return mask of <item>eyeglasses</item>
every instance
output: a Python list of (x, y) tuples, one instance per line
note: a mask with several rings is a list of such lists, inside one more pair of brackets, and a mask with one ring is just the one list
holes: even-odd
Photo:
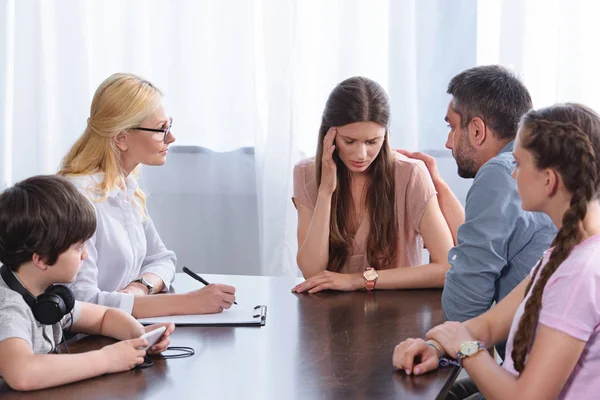
[(130, 129), (135, 130), (139, 130), (153, 132), (163, 132), (164, 134), (162, 141), (166, 143), (166, 140), (169, 133), (171, 129), (173, 122), (173, 118), (171, 118), (170, 117), (168, 126), (166, 128), (158, 129), (149, 128), (141, 127), (135, 127)]

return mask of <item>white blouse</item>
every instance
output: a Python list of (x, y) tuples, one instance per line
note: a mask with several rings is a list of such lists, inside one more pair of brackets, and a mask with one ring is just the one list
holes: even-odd
[(89, 302), (122, 309), (131, 314), (135, 297), (131, 294), (117, 292), (144, 273), (152, 273), (161, 278), (165, 286), (164, 290), (168, 290), (175, 276), (176, 254), (166, 248), (149, 216), (144, 218), (133, 199), (138, 185), (136, 179), (130, 176), (126, 178), (126, 189), (114, 188), (104, 201), (98, 201), (99, 197), (93, 189), (102, 182), (104, 174), (99, 173), (93, 175), (68, 177), (81, 192), (90, 199), (95, 208), (97, 220), (97, 229), (93, 236), (85, 243), (88, 255), (84, 261), (75, 280), (70, 286), (77, 300)]

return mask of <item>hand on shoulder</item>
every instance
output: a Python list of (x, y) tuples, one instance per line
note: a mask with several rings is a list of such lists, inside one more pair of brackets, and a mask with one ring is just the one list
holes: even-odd
[(432, 180), (437, 189), (438, 184), (443, 181), (439, 173), (436, 161), (434, 157), (424, 153), (420, 152), (411, 152), (407, 150), (403, 149), (394, 149), (395, 153), (401, 154), (408, 158), (423, 161), (428, 170)]

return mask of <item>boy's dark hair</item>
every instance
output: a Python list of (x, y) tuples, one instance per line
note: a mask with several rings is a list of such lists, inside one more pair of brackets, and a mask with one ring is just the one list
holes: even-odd
[(96, 217), (92, 204), (65, 178), (54, 175), (42, 175), (26, 179), (5, 190), (0, 196), (0, 262), (16, 272), (23, 263), (31, 261), (34, 253), (38, 254), (49, 265), (55, 264), (59, 256), (74, 244), (88, 240), (96, 231)]
[(454, 109), (461, 117), (461, 125), (464, 129), (474, 117), (480, 117), (496, 134), (498, 139), (514, 139), (521, 117), (532, 108), (532, 101), (528, 90), (514, 74), (504, 67), (497, 65), (487, 65), (470, 68), (453, 77), (448, 85), (447, 93), (453, 96)]

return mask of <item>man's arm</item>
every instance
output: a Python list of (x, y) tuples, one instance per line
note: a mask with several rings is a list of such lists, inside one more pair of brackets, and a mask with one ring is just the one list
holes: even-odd
[(450, 229), (454, 244), (457, 245), (457, 233), (459, 226), (465, 222), (465, 210), (448, 185), (440, 176), (435, 158), (422, 152), (411, 152), (404, 150), (395, 150), (399, 153), (407, 157), (420, 160), (424, 162), (428, 170), (434, 185), (437, 195), (440, 208), (445, 219)]
[(450, 229), (455, 247), (458, 243), (457, 237), (458, 235), (458, 229), (465, 221), (465, 211), (461, 204), (445, 181), (440, 177), (437, 181), (434, 179), (434, 184), (435, 188), (438, 193), (438, 199), (440, 208), (445, 219)]
[(458, 245), (450, 250), (448, 257), (451, 267), (447, 274), (442, 297), (442, 306), (447, 320), (464, 321), (479, 316), (489, 309), (495, 298), (497, 281), (508, 262), (508, 243), (521, 210), (515, 182), (507, 168), (497, 164), (489, 164), (481, 168), (467, 196), (465, 222), (458, 230)]

